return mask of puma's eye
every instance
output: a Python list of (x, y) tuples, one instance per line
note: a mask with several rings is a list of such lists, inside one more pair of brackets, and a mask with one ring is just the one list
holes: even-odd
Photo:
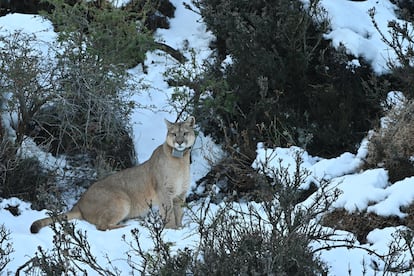
[(188, 132), (184, 132), (184, 136), (187, 136), (188, 134)]

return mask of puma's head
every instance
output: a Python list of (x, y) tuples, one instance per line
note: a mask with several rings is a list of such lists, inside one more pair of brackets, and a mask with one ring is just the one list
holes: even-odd
[(184, 152), (188, 149), (192, 147), (195, 141), (195, 135), (194, 131), (195, 119), (192, 115), (187, 120), (183, 122), (173, 123), (165, 120), (168, 130), (166, 142), (173, 150), (173, 155), (179, 155)]

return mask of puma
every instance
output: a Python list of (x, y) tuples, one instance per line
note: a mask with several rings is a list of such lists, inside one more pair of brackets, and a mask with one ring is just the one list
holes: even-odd
[[(190, 150), (195, 141), (194, 127), (196, 118), (190, 116), (186, 121), (175, 123), (165, 120), (168, 129), (166, 141), (155, 150), (149, 160), (137, 166), (116, 173), (94, 183), (83, 195), (70, 211), (61, 215), (60, 218), (69, 220), (74, 219), (83, 219), (93, 224), (100, 230), (108, 230), (123, 227), (120, 223), (128, 219), (135, 218), (145, 215), (151, 205), (158, 205), (162, 218), (166, 221), (166, 228), (180, 228), (182, 219), (182, 206), (190, 183)], [(31, 233), (38, 233), (41, 228), (53, 223), (52, 218), (44, 218), (33, 222), (30, 229)]]

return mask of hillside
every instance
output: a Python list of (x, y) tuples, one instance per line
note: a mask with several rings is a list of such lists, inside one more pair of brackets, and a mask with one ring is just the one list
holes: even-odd
[[(147, 219), (127, 221), (125, 227), (105, 232), (99, 231), (92, 225), (84, 221), (74, 221), (74, 226), (65, 224), (52, 228), (45, 228), (35, 235), (30, 233), (29, 228), (32, 222), (49, 214), (47, 210), (36, 211), (29, 203), (17, 197), (0, 199), (0, 258), (0, 276), (19, 272), (23, 275), (43, 275), (47, 269), (64, 274), (112, 275), (157, 274), (174, 271), (181, 275), (199, 270), (206, 274), (221, 273), (218, 264), (229, 265), (228, 269), (239, 269), (238, 274), (258, 272), (253, 268), (242, 263), (257, 260), (256, 266), (264, 269), (267, 256), (278, 257), (282, 272), (302, 275), (294, 268), (301, 267), (309, 268), (304, 273), (322, 275), (321, 268), (329, 275), (412, 275), (414, 258), (413, 251), (412, 229), (414, 214), (414, 175), (395, 181), (390, 178), (388, 170), (380, 165), (375, 168), (364, 166), (369, 154), (369, 142), (374, 132), (366, 133), (353, 152), (344, 152), (331, 158), (314, 155), (297, 146), (281, 147), (268, 147), (264, 141), (256, 141), (256, 158), (250, 166), (273, 185), (272, 206), (264, 202), (244, 199), (232, 201), (221, 181), (205, 183), (215, 178), (204, 177), (228, 154), (211, 137), (199, 131), (192, 154), (190, 195), (200, 195), (186, 206), (183, 228), (176, 230), (164, 229), (158, 225), (156, 215), (152, 212)], [(128, 100), (136, 104), (129, 115), (136, 164), (148, 159), (155, 148), (164, 142), (166, 130), (164, 118), (174, 122), (182, 105), (172, 100), (177, 90), (168, 84), (167, 74), (176, 68), (183, 68), (198, 76), (204, 63), (212, 59), (211, 43), (215, 38), (199, 14), (186, 8), (182, 1), (172, 1), (176, 15), (169, 20), (169, 29), (157, 29), (154, 35), (155, 39), (183, 53), (188, 60), (183, 64), (160, 49), (147, 51), (145, 55), (145, 68), (139, 65), (127, 70), (128, 81), (135, 87), (126, 93)], [(388, 21), (397, 20), (396, 6), (387, 0), (372, 1), (322, 0), (321, 4), (329, 15), (331, 27), (324, 37), (335, 47), (345, 47), (347, 54), (356, 57), (350, 63), (357, 67), (360, 59), (369, 63), (375, 73), (379, 75), (389, 72), (388, 61), (397, 59), (371, 21), (369, 10), (375, 7), (375, 18), (380, 29), (388, 36)], [(1, 34), (6, 36), (16, 31), (35, 35), (36, 39), (31, 47), (46, 55), (57, 36), (52, 23), (38, 15), (27, 15), (15, 13), (0, 17)], [(24, 157), (38, 159), (45, 170), (59, 176), (68, 176), (80, 174), (65, 154), (51, 154), (29, 137), (24, 137), (19, 153)], [(319, 235), (303, 246), (309, 250), (295, 259), (278, 255), (278, 251), (291, 253), (282, 242), (272, 240), (278, 235), (300, 245), (303, 236)], [(311, 194), (280, 212), (273, 206), (283, 207), (283, 193), (296, 193), (304, 190), (312, 190)], [(82, 189), (74, 191), (62, 181), (63, 209), (71, 208)], [(401, 92), (389, 91), (386, 103), (397, 108), (409, 103)], [(2, 125), (13, 137), (15, 114), (3, 112)], [(207, 255), (206, 245), (225, 250)], [(276, 250), (266, 247), (267, 238), (280, 247)], [(295, 224), (302, 214), (306, 224)], [(232, 62), (229, 56), (222, 65)], [(238, 260), (232, 266), (231, 258)], [(196, 122), (205, 119), (196, 117)], [(216, 235), (223, 232), (227, 235)]]

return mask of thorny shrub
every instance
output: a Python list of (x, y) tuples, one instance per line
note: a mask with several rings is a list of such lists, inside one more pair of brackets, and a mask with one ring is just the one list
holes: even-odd
[[(142, 267), (155, 271), (161, 275), (177, 275), (181, 270), (194, 275), (241, 275), (254, 274), (267, 275), (271, 274), (284, 275), (312, 275), (325, 272), (326, 268), (309, 245), (313, 239), (326, 239), (331, 234), (325, 231), (317, 222), (322, 214), (330, 206), (331, 198), (336, 197), (336, 191), (324, 191), (315, 196), (315, 201), (307, 205), (299, 206), (298, 199), (302, 193), (300, 188), (309, 174), (300, 168), (300, 157), (298, 156), (297, 173), (293, 176), (289, 176), (286, 168), (277, 168), (271, 172), (268, 183), (274, 196), (270, 200), (259, 203), (240, 204), (232, 201), (224, 201), (217, 205), (212, 203), (208, 198), (200, 199), (199, 207), (189, 210), (191, 221), (196, 223), (196, 228), (199, 241), (194, 249), (187, 248), (180, 250), (175, 254), (171, 254), (170, 245), (166, 246), (161, 242), (150, 255), (140, 254), (143, 258)], [(153, 268), (154, 260), (163, 259), (155, 263), (162, 266)], [(139, 240), (136, 238), (136, 248), (140, 249)]]
[[(17, 154), (26, 138), (33, 139), (42, 150), (50, 152), (55, 155), (66, 154), (72, 167), (89, 167), (104, 175), (109, 171), (129, 167), (134, 164), (134, 152), (129, 121), (129, 116), (134, 105), (130, 100), (130, 93), (141, 88), (138, 83), (132, 83), (128, 78), (126, 59), (131, 62), (133, 54), (136, 58), (135, 62), (143, 62), (144, 53), (152, 47), (152, 36), (143, 29), (138, 32), (138, 23), (129, 19), (130, 11), (109, 8), (101, 10), (84, 2), (71, 6), (58, 0), (52, 1), (56, 7), (47, 17), (53, 21), (58, 31), (58, 39), (53, 42), (40, 41), (36, 34), (26, 34), (20, 31), (0, 36), (0, 101), (3, 120), (0, 124), (0, 133), (2, 146), (0, 195), (4, 197), (23, 195), (25, 200), (35, 201), (34, 195), (26, 196), (27, 192), (35, 193), (40, 182), (46, 183), (45, 179), (38, 180), (37, 175), (44, 175), (41, 167), (32, 160), (22, 160)], [(79, 181), (84, 182), (83, 173), (78, 173), (82, 179), (69, 180), (76, 186)], [(116, 36), (111, 35), (112, 26), (116, 27)], [(94, 21), (85, 17), (93, 15)], [(37, 168), (36, 178), (32, 172)], [(112, 43), (113, 48), (108, 46), (108, 41)]]
[(7, 265), (11, 260), (11, 256), (10, 256), (14, 251), (12, 244), (10, 236), (11, 235), (10, 231), (7, 230), (3, 224), (1, 224), (0, 227), (0, 271), (1, 273), (5, 269)]
[(409, 99), (414, 99), (414, 88), (413, 90), (414, 82), (414, 44), (413, 27), (414, 19), (412, 7), (411, 7), (409, 11), (401, 4), (405, 2), (408, 6), (413, 6), (411, 1), (397, 1), (401, 6), (402, 13), (409, 13), (400, 15), (406, 18), (406, 21), (392, 20), (388, 23), (388, 35), (385, 34), (385, 30), (381, 30), (378, 25), (375, 18), (376, 14), (376, 10), (372, 8), (369, 13), (373, 23), (385, 44), (391, 49), (395, 57), (394, 59), (390, 59), (387, 64), (390, 70), (390, 78), (393, 82), (395, 89), (397, 89), (404, 92), (405, 96)]
[(39, 246), (37, 251), (34, 256), (25, 263), (20, 266), (16, 272), (18, 276), (20, 272), (24, 272), (24, 275), (37, 275), (40, 273), (43, 275), (77, 275), (80, 273), (87, 276), (87, 267), (99, 275), (121, 275), (120, 271), (108, 260), (108, 264), (102, 265), (93, 254), (88, 240), (86, 231), (76, 230), (74, 224), (59, 218), (56, 211), (49, 214), (55, 222), (51, 227), (53, 231), (53, 247), (47, 250)]
[[(338, 196), (337, 190), (329, 188), (328, 183), (322, 181), (318, 191), (304, 201), (297, 198), (301, 195), (300, 188), (307, 182), (309, 174), (300, 167), (301, 159), (298, 153), (296, 169), (293, 174), (288, 174), (289, 169), (282, 166), (261, 172), (266, 174), (273, 193), (272, 199), (257, 203), (239, 203), (225, 200), (219, 204), (214, 204), (207, 198), (201, 199), (188, 210), (187, 222), (194, 230), (194, 235), (199, 239), (189, 248), (173, 250), (174, 244), (165, 240), (165, 222), (158, 211), (153, 208), (141, 224), (153, 243), (152, 249), (144, 249), (141, 233), (139, 229), (131, 229), (131, 235), (124, 235), (122, 239), (131, 249), (124, 253), (125, 259), (117, 259), (117, 262), (123, 260), (129, 265), (131, 274), (160, 275), (252, 275), (306, 275), (325, 274), (329, 270), (319, 258), (319, 252), (339, 247), (350, 249), (354, 248), (365, 250), (371, 257), (371, 263), (364, 261), (362, 271), (366, 270), (367, 265), (385, 275), (412, 270), (414, 245), (412, 231), (408, 228), (395, 232), (394, 238), (390, 243), (388, 252), (377, 252), (357, 243), (351, 238), (338, 236), (334, 230), (322, 227), (320, 223), (325, 213), (331, 208), (331, 204)], [(46, 250), (40, 247), (34, 256), (18, 268), (17, 274), (22, 273), (28, 275), (54, 273), (72, 275), (93, 271), (100, 275), (120, 275), (128, 272), (119, 270), (107, 255), (104, 262), (93, 254), (85, 231), (75, 229), (74, 224), (59, 219), (56, 211), (50, 215), (56, 219), (56, 224), (52, 225), (53, 235), (53, 247)], [(13, 249), (8, 246), (8, 234), (0, 233), (6, 243), (0, 246), (9, 248), (3, 260), (8, 260)]]

